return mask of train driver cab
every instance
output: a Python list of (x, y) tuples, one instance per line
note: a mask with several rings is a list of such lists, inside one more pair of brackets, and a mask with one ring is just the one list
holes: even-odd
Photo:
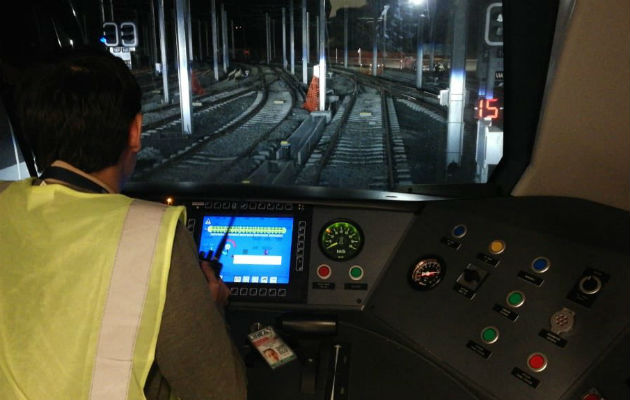
[[(186, 224), (201, 256), (213, 255), (231, 295), (225, 316), (232, 338), (247, 368), (248, 399), (325, 400), (405, 399), (580, 400), (630, 399), (630, 20), (627, 0), (504, 0), (100, 0), (25, 0), (0, 6), (0, 181), (19, 180), (40, 175), (15, 116), (15, 91), (22, 72), (57, 49), (87, 45), (100, 47), (126, 62), (142, 89), (142, 146), (134, 175), (122, 191), (129, 196), (187, 208)], [(261, 337), (279, 344), (260, 347)]]

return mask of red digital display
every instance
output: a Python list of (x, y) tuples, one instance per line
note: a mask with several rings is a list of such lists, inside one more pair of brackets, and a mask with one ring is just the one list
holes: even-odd
[(496, 120), (499, 116), (500, 108), (498, 103), (498, 99), (494, 98), (489, 99), (479, 99), (476, 109), (476, 115), (477, 119), (487, 119)]

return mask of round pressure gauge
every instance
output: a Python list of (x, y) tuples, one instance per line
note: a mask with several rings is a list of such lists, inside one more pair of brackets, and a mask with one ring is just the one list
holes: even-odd
[(428, 290), (433, 288), (441, 282), (445, 274), (445, 265), (436, 257), (426, 257), (421, 259), (410, 268), (409, 278), (410, 282), (413, 287), (420, 290)]
[(325, 225), (320, 233), (319, 242), (320, 247), (323, 253), (329, 258), (336, 261), (342, 261), (350, 259), (356, 256), (360, 251), (363, 245), (364, 238), (359, 226), (350, 220), (334, 220)]

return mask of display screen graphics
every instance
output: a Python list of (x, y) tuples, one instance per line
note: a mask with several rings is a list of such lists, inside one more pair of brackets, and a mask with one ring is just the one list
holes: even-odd
[(291, 252), (293, 232), (293, 217), (278, 217), (209, 215), (204, 217), (199, 249), (200, 253), (216, 252), (226, 232), (228, 233), (219, 261), (223, 265), (220, 275), (225, 283), (289, 284)]

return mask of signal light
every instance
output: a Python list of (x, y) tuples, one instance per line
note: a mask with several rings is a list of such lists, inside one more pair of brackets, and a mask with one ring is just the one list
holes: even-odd
[(131, 22), (124, 22), (120, 24), (120, 35), (122, 46), (127, 47), (135, 47), (138, 45), (137, 34), (137, 28), (135, 23)]
[(493, 3), (488, 6), (486, 13), (485, 30), (485, 41), (488, 46), (503, 46), (503, 26), (502, 3)]
[(103, 36), (99, 40), (107, 46), (110, 47), (114, 47), (119, 45), (119, 35), (118, 26), (113, 22), (104, 22), (103, 25)]

